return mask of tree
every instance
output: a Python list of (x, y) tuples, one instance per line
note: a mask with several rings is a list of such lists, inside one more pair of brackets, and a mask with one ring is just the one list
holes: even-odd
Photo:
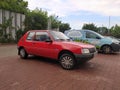
[[(1, 0), (0, 3), (0, 10), (1, 8), (4, 12), (4, 10), (10, 10), (8, 11), (19, 13), (26, 14), (27, 10), (28, 10), (27, 5), (28, 7), (28, 2), (23, 0)], [(14, 41), (12, 35), (12, 31), (11, 30), (15, 27), (12, 27), (12, 17), (11, 17), (8, 19), (7, 20), (5, 16), (2, 22), (2, 24), (0, 24), (0, 30), (1, 28), (0, 33), (0, 40), (1, 42), (5, 42)], [(9, 28), (9, 33), (7, 33), (7, 29)]]
[(90, 24), (84, 24), (82, 28), (83, 29), (87, 29), (92, 30), (96, 32), (98, 32), (98, 30), (97, 26), (94, 26), (96, 25), (92, 23)]
[(27, 15), (26, 13), (25, 25), (27, 30), (34, 30), (39, 29), (37, 30), (42, 29), (47, 29), (47, 21), (48, 19), (47, 12), (42, 10), (43, 9), (36, 9), (32, 11), (28, 11)]
[(61, 23), (59, 27), (59, 29), (62, 33), (63, 32), (66, 30), (67, 30), (71, 29), (70, 25), (67, 23)]
[(27, 9), (28, 11), (27, 5), (28, 7), (28, 2), (27, 1), (19, 0), (3, 0), (1, 1), (0, 2), (0, 9), (4, 9), (9, 10), (15, 12), (22, 13), (26, 13)]
[(116, 25), (112, 27), (111, 30), (110, 30), (112, 35), (118, 38), (120, 38), (120, 26)]
[(98, 33), (105, 35), (108, 34), (108, 28), (103, 26), (104, 27), (98, 27)]
[(51, 29), (57, 29), (58, 28), (60, 23), (62, 23), (58, 20), (58, 16), (54, 15), (50, 15), (48, 18), (48, 23), (51, 25), (47, 27)]
[(51, 29), (59, 29), (59, 31), (64, 32), (66, 30), (71, 29), (70, 25), (67, 23), (62, 23), (62, 22), (58, 20), (58, 16), (54, 15), (50, 15), (52, 16), (49, 16), (49, 21), (51, 24)]

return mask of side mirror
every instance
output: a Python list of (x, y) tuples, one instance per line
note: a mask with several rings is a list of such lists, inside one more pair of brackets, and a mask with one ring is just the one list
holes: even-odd
[(100, 37), (96, 37), (96, 39), (102, 39)]
[(52, 44), (52, 40), (50, 39), (46, 39), (45, 42), (51, 42)]

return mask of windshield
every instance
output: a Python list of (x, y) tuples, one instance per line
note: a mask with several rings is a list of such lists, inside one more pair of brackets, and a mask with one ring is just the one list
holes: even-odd
[(63, 41), (70, 40), (68, 37), (61, 32), (56, 31), (52, 31), (50, 32), (55, 40), (62, 40)]

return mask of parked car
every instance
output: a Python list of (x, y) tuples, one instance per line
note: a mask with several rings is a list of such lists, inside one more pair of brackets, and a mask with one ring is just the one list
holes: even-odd
[(113, 36), (104, 36), (107, 37), (114, 39), (118, 39), (116, 40), (120, 41), (120, 38), (117, 38)]
[(87, 44), (75, 42), (71, 41), (67, 36), (62, 33), (57, 31), (47, 30), (31, 30), (24, 34), (21, 38), (18, 43), (18, 54), (22, 59), (26, 59), (28, 56), (29, 55), (33, 55), (45, 57), (54, 59), (59, 61), (61, 66), (65, 69), (73, 69), (78, 63), (79, 62), (85, 62), (91, 60), (96, 52), (96, 50), (95, 46)]
[(116, 40), (118, 39), (107, 37), (105, 37), (91, 30), (68, 30), (64, 32), (66, 33), (65, 34), (70, 38), (73, 40), (78, 40), (90, 43), (91, 44), (95, 45), (98, 50), (98, 51), (102, 51), (102, 52), (107, 54), (108, 53), (116, 52), (120, 52), (120, 41)]

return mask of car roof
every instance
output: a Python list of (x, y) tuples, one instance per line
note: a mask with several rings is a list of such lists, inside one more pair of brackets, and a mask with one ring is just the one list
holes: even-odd
[(27, 32), (38, 32), (42, 31), (47, 32), (51, 30), (30, 30)]
[[(93, 30), (88, 30), (88, 29), (71, 29), (70, 31), (73, 31), (76, 30), (76, 31), (81, 31), (84, 30), (84, 31), (93, 31)], [(68, 30), (69, 31), (69, 30)]]
[(69, 30), (66, 30), (65, 33), (69, 32), (70, 31), (80, 31), (84, 32), (89, 31), (90, 32), (94, 32), (96, 31), (85, 29), (73, 29)]
[(57, 32), (59, 31), (53, 30), (29, 30), (26, 32), (49, 32), (53, 31)]

